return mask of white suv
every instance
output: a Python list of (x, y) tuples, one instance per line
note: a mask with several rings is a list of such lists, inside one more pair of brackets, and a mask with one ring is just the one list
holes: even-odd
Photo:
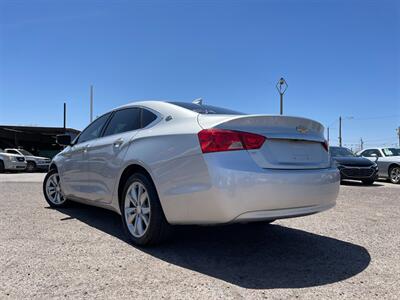
[(12, 171), (21, 170), (25, 170), (27, 165), (27, 163), (24, 157), (20, 155), (5, 153), (2, 148), (1, 150), (0, 148), (0, 173), (2, 173), (7, 170)]
[(49, 165), (51, 161), (49, 158), (36, 156), (26, 150), (22, 149), (6, 149), (4, 150), (6, 153), (18, 155), (25, 157), (26, 163), (27, 161), (26, 171), (28, 172), (32, 172), (38, 170), (48, 170)]

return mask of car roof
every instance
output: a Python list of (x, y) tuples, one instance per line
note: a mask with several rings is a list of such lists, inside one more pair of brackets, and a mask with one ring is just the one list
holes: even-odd
[(112, 111), (132, 107), (141, 107), (148, 108), (155, 111), (160, 113), (163, 115), (167, 116), (173, 113), (175, 117), (183, 117), (196, 116), (198, 113), (195, 112), (176, 105), (168, 102), (169, 101), (153, 100), (146, 100), (144, 101), (130, 102), (130, 103), (120, 106), (110, 111)]
[(368, 147), (370, 148), (366, 148), (362, 150), (359, 151), (372, 150), (380, 150), (384, 148), (380, 147)]

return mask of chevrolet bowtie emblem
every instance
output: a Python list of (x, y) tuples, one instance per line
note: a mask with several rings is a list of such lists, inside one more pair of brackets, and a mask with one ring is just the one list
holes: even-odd
[(304, 133), (308, 132), (308, 129), (306, 127), (299, 125), (301, 126), (297, 126), (296, 129), (297, 131), (304, 134)]

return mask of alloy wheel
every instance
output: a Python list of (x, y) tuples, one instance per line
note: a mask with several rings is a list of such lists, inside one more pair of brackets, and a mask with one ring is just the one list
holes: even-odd
[(391, 169), (390, 174), (390, 178), (393, 183), (399, 183), (400, 181), (400, 169), (399, 167), (395, 167)]
[(28, 172), (33, 172), (35, 168), (35, 167), (34, 163), (30, 162), (28, 162), (26, 169)]
[(149, 227), (151, 215), (150, 202), (149, 195), (145, 187), (142, 183), (135, 181), (130, 186), (126, 194), (124, 205), (124, 214), (126, 223), (130, 233), (137, 238), (143, 237)]
[(48, 197), (49, 200), (56, 205), (60, 205), (64, 203), (66, 199), (62, 192), (60, 182), (60, 178), (58, 174), (59, 173), (55, 173), (50, 176), (49, 177), (46, 183), (46, 193)]

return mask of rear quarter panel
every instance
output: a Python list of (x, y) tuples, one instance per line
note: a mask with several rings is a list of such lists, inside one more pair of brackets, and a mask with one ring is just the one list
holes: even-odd
[(129, 166), (135, 164), (140, 165), (148, 171), (155, 185), (165, 214), (168, 221), (172, 221), (178, 217), (186, 216), (188, 212), (186, 206), (177, 206), (174, 200), (177, 194), (193, 193), (197, 190), (209, 189), (211, 184), (208, 177), (207, 165), (204, 161), (199, 144), (197, 133), (201, 130), (195, 118), (189, 118), (169, 123), (163, 120), (164, 124), (143, 130), (136, 135), (132, 141), (126, 153), (123, 166), (120, 171), (115, 189), (113, 195), (113, 204), (114, 209), (119, 211), (118, 186), (123, 171)]

